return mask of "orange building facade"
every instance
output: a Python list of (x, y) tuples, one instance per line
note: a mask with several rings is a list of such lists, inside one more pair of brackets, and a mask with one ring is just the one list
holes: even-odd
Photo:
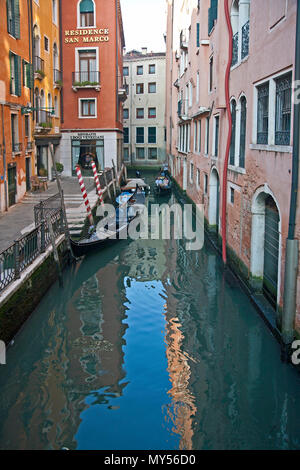
[(66, 176), (75, 175), (75, 168), (78, 163), (81, 167), (84, 174), (90, 174), (91, 170), (90, 165), (91, 157), (95, 160), (99, 170), (112, 166), (112, 160), (119, 168), (122, 160), (123, 136), (123, 102), (126, 97), (126, 93), (123, 85), (123, 56), (124, 38), (120, 0), (70, 0), (62, 2), (61, 51), (63, 75), (62, 114), (62, 138), (57, 157), (64, 166)]
[(21, 199), (30, 183), (30, 175), (34, 168), (34, 163), (31, 132), (31, 115), (23, 113), (23, 109), (30, 103), (32, 94), (30, 32), (30, 13), (27, 0), (1, 2), (3, 9), (0, 18), (0, 31), (1, 35), (0, 44), (0, 152), (0, 212), (6, 210)]

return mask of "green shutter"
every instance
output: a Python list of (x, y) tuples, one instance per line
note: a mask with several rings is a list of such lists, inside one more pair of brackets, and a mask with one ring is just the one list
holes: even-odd
[(12, 62), (14, 59), (14, 55), (10, 50), (9, 54), (10, 70), (10, 93), (11, 95), (13, 91), (12, 88)]
[(8, 0), (6, 1), (7, 11), (7, 30), (9, 34), (12, 34), (12, 5), (10, 0)]
[(196, 39), (196, 43), (197, 47), (200, 47), (200, 25), (198, 22), (197, 24), (196, 27), (197, 25)]
[(20, 13), (19, 0), (14, 0), (14, 27), (15, 31), (14, 32), (15, 38), (20, 39)]
[(21, 96), (21, 57), (17, 55), (14, 56), (15, 64), (15, 95), (17, 96)]

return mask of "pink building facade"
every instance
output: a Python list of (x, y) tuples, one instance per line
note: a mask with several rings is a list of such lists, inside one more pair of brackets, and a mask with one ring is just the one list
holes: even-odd
[[(285, 243), (288, 235), (293, 143), (293, 116), (292, 95), (294, 72), (297, 0), (228, 0), (233, 37), (233, 54), (230, 73), (229, 89), (232, 121), (232, 133), (229, 157), (226, 200), (222, 198), (224, 165), (229, 126), (228, 115), (226, 109), (225, 78), (229, 52), (229, 37), (223, 0), (168, 0), (166, 106), (167, 150), (172, 174), (180, 186), (195, 203), (203, 204), (208, 229), (222, 239), (222, 208), (226, 203), (226, 242), (228, 258), (255, 292), (275, 309), (274, 320), (280, 330), (284, 295), (285, 259)], [(300, 331), (300, 278), (298, 273), (297, 298), (297, 310), (295, 314), (295, 329)], [(300, 236), (300, 223), (298, 215), (296, 237)]]

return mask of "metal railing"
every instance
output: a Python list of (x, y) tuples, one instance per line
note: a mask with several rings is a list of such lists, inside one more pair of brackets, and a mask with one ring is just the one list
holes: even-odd
[(248, 56), (249, 52), (249, 29), (250, 21), (248, 20), (244, 25), (242, 28), (242, 46), (241, 55), (242, 59), (243, 59)]
[(38, 56), (34, 56), (33, 67), (34, 65), (34, 72), (40, 72), (40, 71), (44, 73), (44, 60), (42, 59)]
[(53, 116), (51, 112), (43, 110), (39, 110), (38, 116), (39, 118), (39, 124), (42, 123), (48, 124), (48, 127), (52, 127), (52, 120)]
[(239, 37), (239, 33), (237, 32), (233, 37), (233, 44), (232, 61), (232, 66), (236, 65), (238, 62), (238, 51)]
[(53, 79), (54, 83), (59, 82), (61, 82), (62, 78), (62, 72), (60, 70), (56, 69), (54, 69), (53, 72)]
[[(21, 272), (25, 270), (40, 254), (44, 253), (46, 249), (51, 243), (49, 228), (47, 221), (44, 218), (32, 231), (16, 240), (10, 247), (0, 253), (0, 292), (2, 291), (14, 281), (20, 278)], [(51, 211), (51, 222), (53, 229), (56, 238), (63, 233), (63, 216), (61, 206)]]
[(80, 71), (78, 72), (72, 72), (72, 85), (75, 86), (83, 86), (81, 87), (88, 86), (99, 85), (100, 83), (100, 72), (98, 71)]
[(21, 152), (22, 150), (22, 143), (12, 143), (12, 151), (15, 153)]

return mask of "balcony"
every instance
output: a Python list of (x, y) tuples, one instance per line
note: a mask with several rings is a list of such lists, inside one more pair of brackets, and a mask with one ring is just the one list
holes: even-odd
[(28, 141), (27, 144), (26, 149), (27, 153), (28, 151), (32, 151), (33, 149), (33, 143), (32, 141)]
[(17, 153), (21, 153), (22, 149), (22, 143), (18, 143), (14, 142), (12, 144), (12, 152), (16, 154)]
[(73, 72), (72, 75), (72, 88), (76, 93), (78, 89), (94, 88), (96, 91), (100, 91), (101, 86), (100, 85), (100, 72), (98, 71), (80, 71), (78, 72)]
[(183, 120), (185, 120), (189, 119), (188, 114), (188, 100), (186, 99), (182, 100), (181, 99), (178, 103), (178, 108), (177, 113), (179, 118)]
[(54, 69), (53, 72), (53, 76), (54, 88), (56, 88), (61, 89), (62, 85), (62, 72), (57, 69)]
[(45, 77), (44, 66), (44, 60), (37, 56), (34, 56), (33, 67), (34, 65), (34, 79), (38, 79), (41, 80)]
[(123, 84), (118, 90), (118, 97), (119, 101), (124, 102), (126, 101), (128, 94), (127, 95), (128, 86), (126, 81), (125, 78)]
[(53, 126), (52, 123), (52, 116), (51, 112), (43, 110), (39, 110), (38, 115), (38, 123), (35, 128), (36, 133), (43, 134), (47, 133), (51, 131)]

